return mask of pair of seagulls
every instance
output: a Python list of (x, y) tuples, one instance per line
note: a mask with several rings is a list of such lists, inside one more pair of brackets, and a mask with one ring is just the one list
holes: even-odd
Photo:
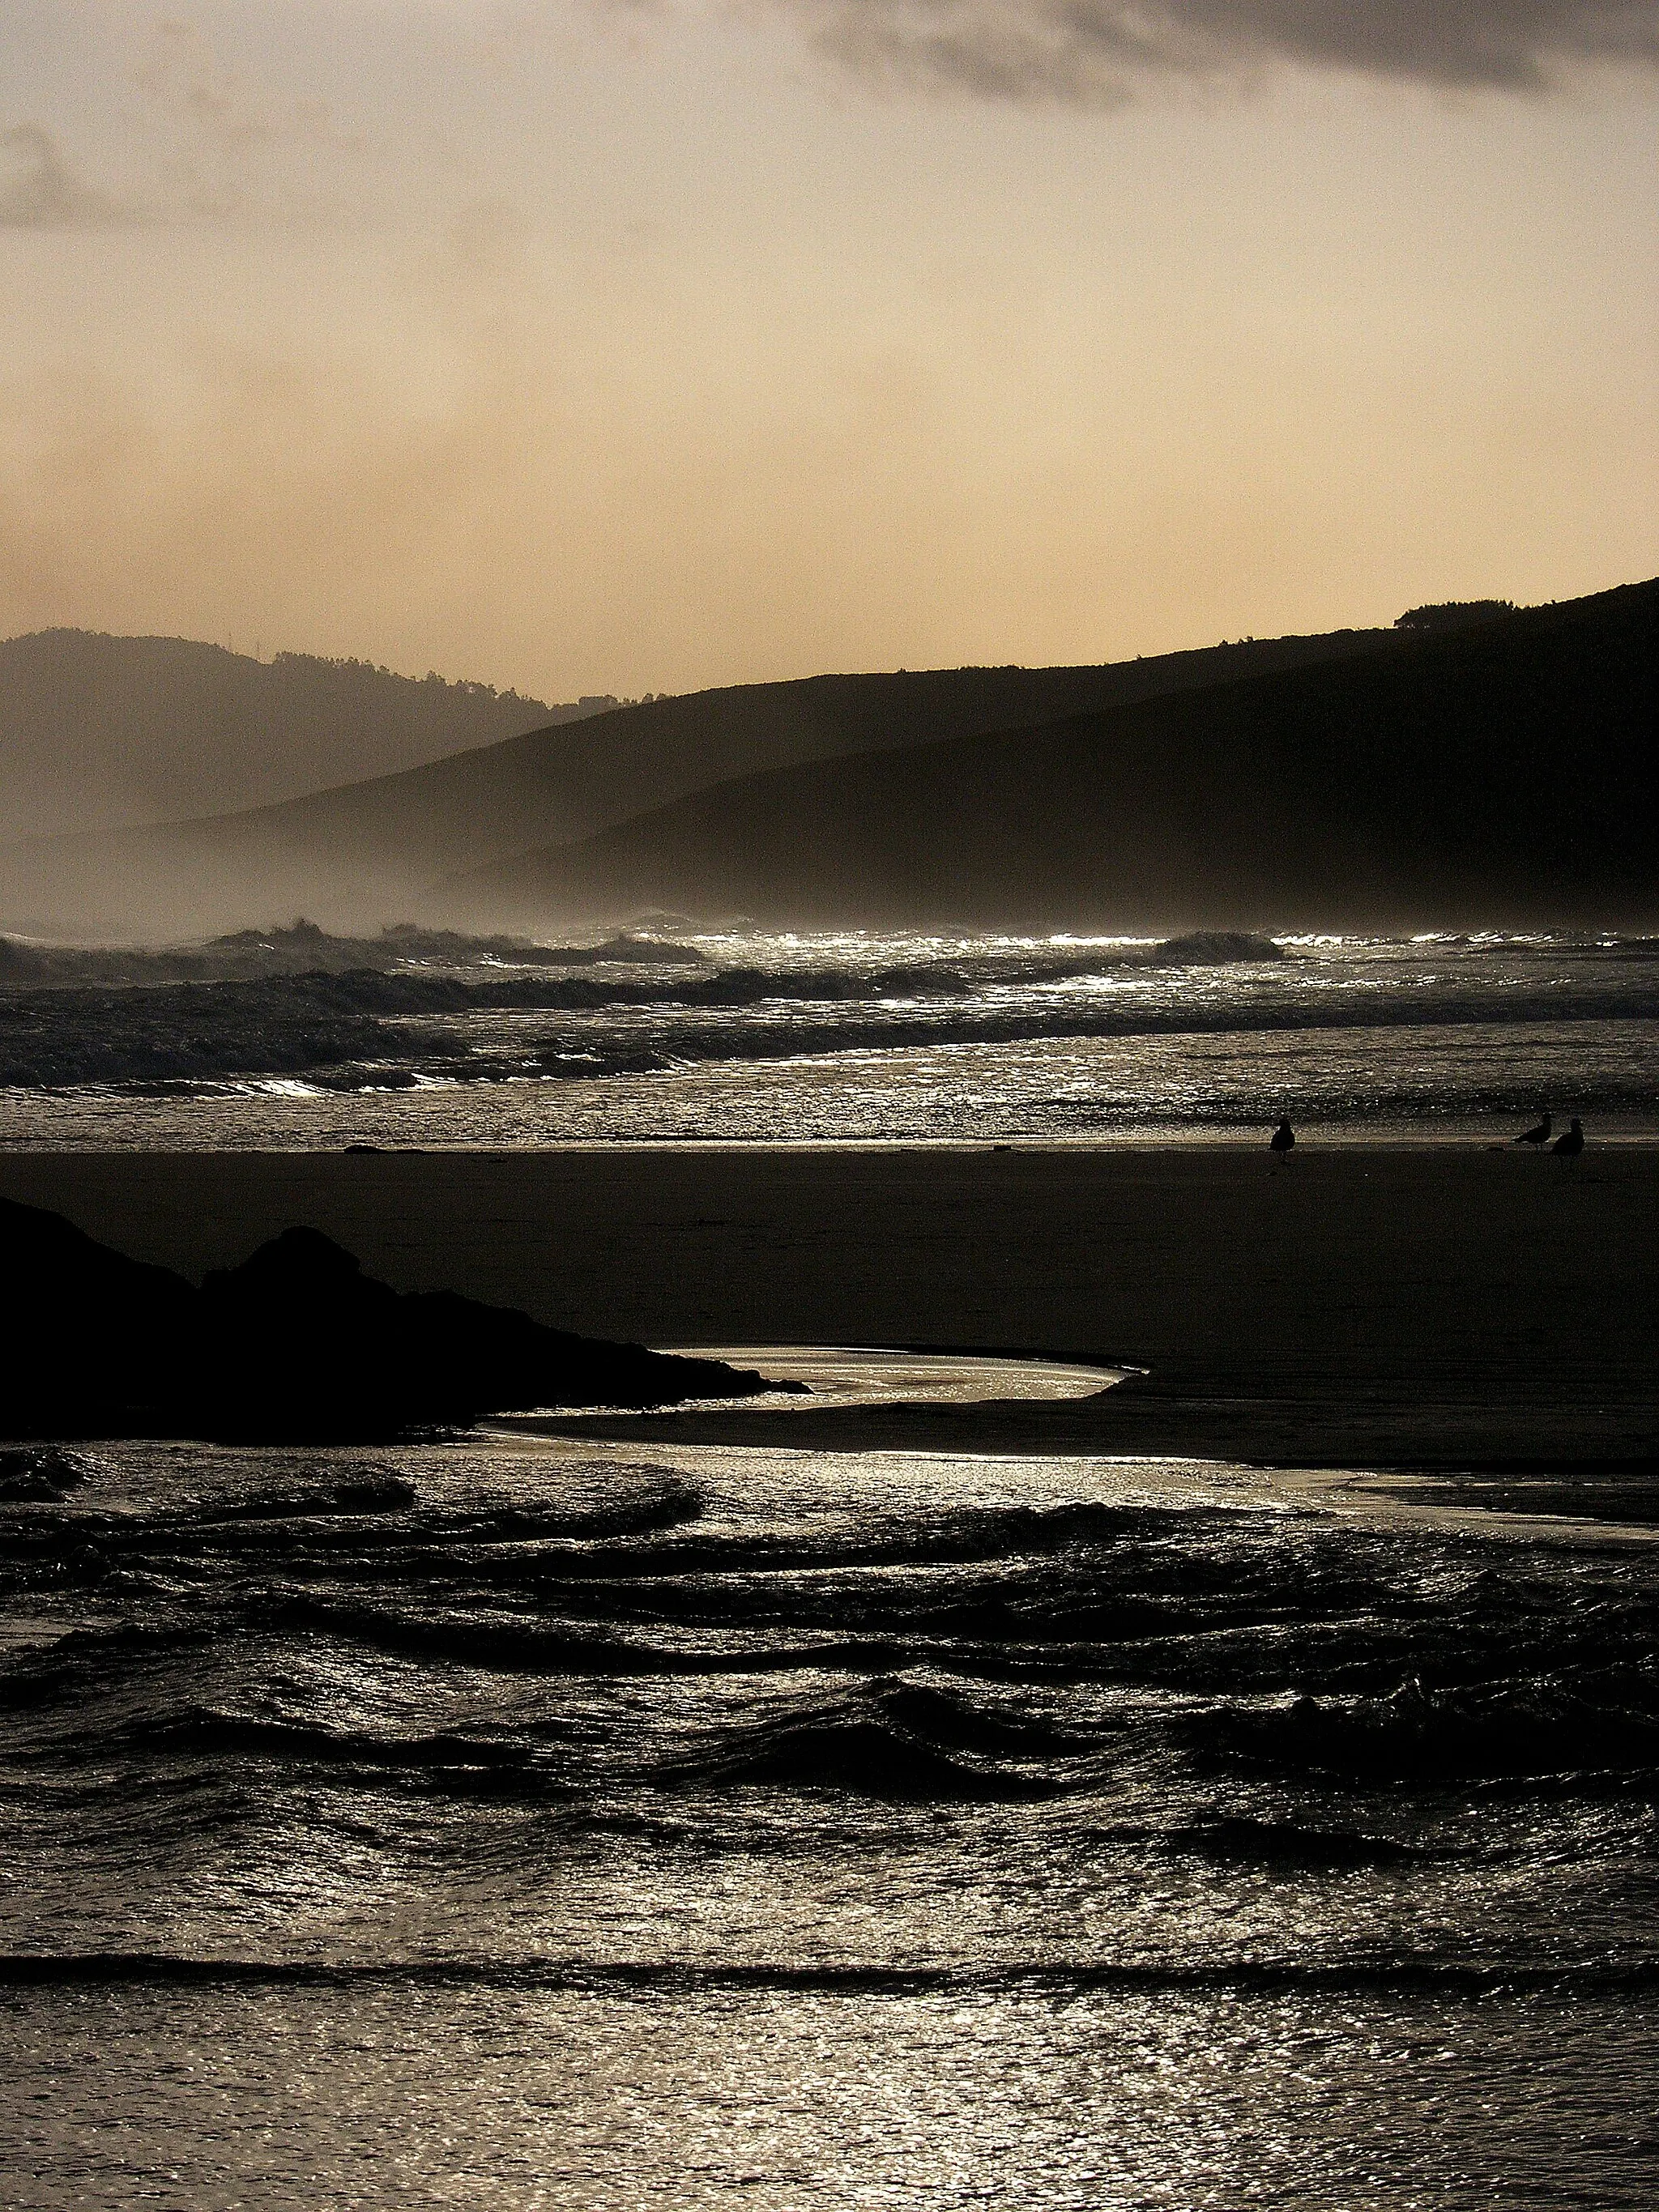
[(1552, 1152), (1567, 1157), (1574, 1157), (1583, 1152), (1584, 1139), (1580, 1118), (1572, 1117), (1569, 1129), (1552, 1141), (1553, 1121), (1551, 1114), (1546, 1111), (1538, 1123), (1515, 1139), (1514, 1143), (1533, 1146), (1540, 1150), (1547, 1144)]
[[(1539, 1123), (1514, 1139), (1515, 1143), (1541, 1148), (1547, 1143), (1553, 1152), (1568, 1158), (1578, 1156), (1584, 1148), (1584, 1138), (1579, 1117), (1572, 1117), (1569, 1129), (1552, 1141), (1553, 1117), (1547, 1110)], [(1270, 1139), (1270, 1147), (1274, 1154), (1283, 1158), (1295, 1146), (1296, 1139), (1290, 1121), (1283, 1118)]]

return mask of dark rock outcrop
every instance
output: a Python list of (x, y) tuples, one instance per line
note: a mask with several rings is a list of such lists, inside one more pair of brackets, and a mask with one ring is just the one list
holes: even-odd
[(593, 949), (587, 957), (594, 961), (633, 964), (689, 965), (707, 964), (707, 956), (698, 949), (646, 934), (625, 932), (614, 935)]
[(1252, 933), (1227, 930), (1209, 930), (1188, 933), (1161, 942), (1146, 956), (1149, 963), (1162, 965), (1213, 965), (1284, 961), (1292, 957), (1272, 938)]
[(750, 1395), (772, 1387), (754, 1372), (552, 1330), (525, 1315), (448, 1292), (401, 1294), (363, 1274), (355, 1257), (313, 1229), (290, 1228), (234, 1268), (210, 1273), (198, 1290), (182, 1277), (115, 1253), (51, 1212), (0, 1200), (0, 1437), (189, 1436), (252, 1441), (384, 1439), (412, 1427), (468, 1424), (489, 1413), (547, 1406), (659, 1407), (695, 1398)]

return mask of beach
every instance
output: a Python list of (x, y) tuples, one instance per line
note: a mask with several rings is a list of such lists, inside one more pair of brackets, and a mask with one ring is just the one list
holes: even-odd
[(399, 1289), (454, 1288), (568, 1326), (671, 1348), (863, 1345), (1048, 1357), (985, 1380), (1085, 1395), (793, 1402), (524, 1417), (372, 1445), (64, 1441), (52, 1486), (0, 1503), (7, 1705), (0, 1925), (0, 2163), (20, 2206), (415, 2203), (720, 2212), (735, 2202), (933, 2212), (1004, 2198), (1042, 2207), (1553, 2202), (1634, 2212), (1651, 2201), (1654, 1701), (1656, 1152), (1612, 1146), (1583, 1157), (1310, 1142), (1281, 1167), (1259, 1146), (40, 1153), (0, 1157), (0, 1193), (59, 1211), (121, 1250), (198, 1275), (294, 1223), (325, 1230)]
[(1396, 1467), (1632, 1485), (1659, 1449), (1659, 1150), (1623, 1145), (1571, 1162), (1509, 1150), (1307, 1146), (1282, 1166), (1257, 1145), (1183, 1147), (569, 1148), (530, 1152), (0, 1155), (0, 1194), (57, 1210), (125, 1252), (198, 1276), (295, 1222), (325, 1230), (398, 1289), (455, 1288), (585, 1333), (670, 1347), (780, 1342), (885, 1345), (1063, 1356), (1146, 1370), (1098, 1399), (936, 1408), (913, 1406), (647, 1417), (629, 1431), (804, 1445), (1183, 1455), (1288, 1464)]

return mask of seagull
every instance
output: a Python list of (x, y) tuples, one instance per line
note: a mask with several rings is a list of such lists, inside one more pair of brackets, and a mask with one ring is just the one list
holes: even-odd
[(1273, 1152), (1282, 1158), (1286, 1157), (1297, 1142), (1289, 1119), (1282, 1119), (1270, 1140), (1270, 1147)]
[(1516, 1137), (1513, 1141), (1516, 1144), (1541, 1147), (1551, 1139), (1553, 1125), (1551, 1114), (1546, 1110), (1536, 1125)]
[(1580, 1119), (1574, 1116), (1568, 1131), (1556, 1139), (1551, 1147), (1553, 1152), (1573, 1158), (1582, 1153), (1584, 1145), (1584, 1138)]

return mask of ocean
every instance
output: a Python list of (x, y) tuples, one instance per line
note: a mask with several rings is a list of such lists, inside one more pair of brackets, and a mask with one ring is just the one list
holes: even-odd
[[(471, 2207), (568, 2212), (943, 2212), (1006, 2203), (1049, 2212), (1647, 2209), (1659, 2191), (1659, 1559), (1648, 1528), (1413, 1505), (1353, 1481), (1200, 1462), (626, 1443), (495, 1428), (370, 1451), (96, 1443), (56, 1462), (0, 1459), (0, 2193), (19, 2212)], [(1659, 944), (1593, 935), (1291, 942), (1288, 959), (1173, 965), (1127, 940), (766, 936), (689, 938), (700, 959), (549, 968), (496, 957), (210, 982), (10, 988), (0, 994), (0, 1144), (66, 1151), (755, 1144), (1255, 1144), (1285, 1113), (1309, 1144), (1502, 1144), (1546, 1108), (1607, 1145), (1659, 1136)], [(793, 1368), (830, 1399), (1068, 1395), (1109, 1379), (1069, 1366), (794, 1351)]]
[(1594, 934), (1285, 940), (1285, 959), (1187, 965), (1138, 940), (744, 933), (680, 936), (694, 963), (611, 962), (561, 970), (503, 959), (403, 961), (384, 969), (146, 985), (0, 988), (0, 1143), (46, 1149), (416, 1147), (679, 1142), (1188, 1141), (1255, 1130), (1287, 1113), (1332, 1140), (1504, 1136), (1544, 1105), (1593, 1118), (1601, 1137), (1659, 1134), (1659, 941)]
[(2, 1504), (5, 1644), (0, 1691), (0, 2165), (12, 2207), (246, 2207), (850, 2208), (1560, 2207), (1645, 2212), (1657, 2177), (1659, 1556), (1638, 1532), (1440, 1511), (1224, 1465), (639, 1446), (488, 1432), (369, 1453), (100, 1444), (58, 1496)]

